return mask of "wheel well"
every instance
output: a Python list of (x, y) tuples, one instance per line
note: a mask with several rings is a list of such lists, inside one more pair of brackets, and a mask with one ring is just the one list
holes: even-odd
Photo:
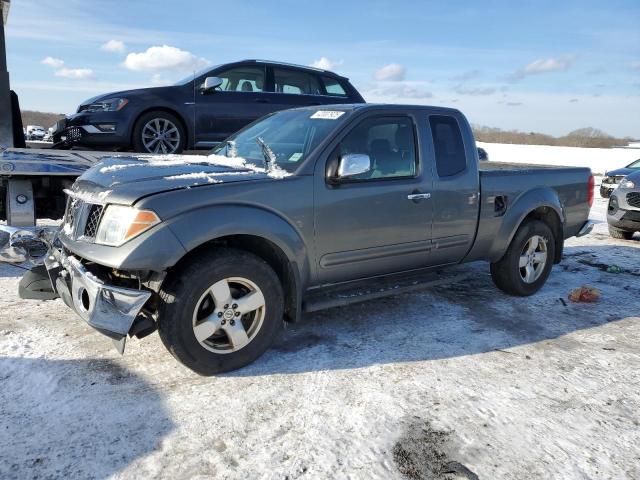
[(137, 123), (143, 115), (148, 114), (146, 113), (157, 111), (169, 113), (177, 118), (185, 132), (186, 136), (186, 140), (185, 149), (191, 147), (190, 137), (191, 137), (189, 129), (182, 115), (175, 110), (168, 107), (151, 107), (141, 112), (136, 118), (131, 131), (131, 145), (133, 145), (135, 130)]
[(555, 241), (555, 254), (554, 263), (558, 263), (561, 261), (562, 257), (564, 242), (564, 234), (562, 222), (554, 209), (549, 207), (543, 206), (544, 207), (539, 207), (528, 214), (525, 218), (525, 220), (530, 219), (534, 219), (539, 220), (547, 224), (551, 229), (554, 235)]
[(231, 235), (212, 240), (197, 247), (189, 252), (175, 265), (169, 271), (167, 280), (175, 272), (180, 270), (181, 266), (205, 252), (214, 248), (227, 247), (247, 251), (265, 260), (273, 269), (280, 280), (284, 294), (284, 314), (287, 321), (294, 322), (298, 320), (301, 312), (300, 289), (296, 267), (276, 244), (262, 237), (250, 235)]

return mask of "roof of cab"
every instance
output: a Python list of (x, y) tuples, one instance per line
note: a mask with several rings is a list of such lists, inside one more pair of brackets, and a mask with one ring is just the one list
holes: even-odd
[(435, 111), (452, 114), (454, 113), (461, 114), (461, 112), (457, 109), (449, 107), (426, 105), (398, 104), (357, 103), (353, 103), (351, 104), (335, 104), (307, 106), (298, 108), (296, 109), (319, 110), (342, 110), (346, 111), (367, 110), (409, 110), (426, 110)]

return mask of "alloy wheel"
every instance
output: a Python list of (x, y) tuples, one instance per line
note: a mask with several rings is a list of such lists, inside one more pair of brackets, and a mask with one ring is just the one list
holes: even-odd
[(522, 280), (526, 283), (533, 283), (541, 276), (545, 268), (547, 262), (548, 256), (547, 240), (543, 237), (539, 235), (534, 235), (526, 243), (519, 258), (519, 270)]
[(219, 354), (233, 353), (248, 345), (258, 333), (264, 321), (266, 307), (264, 295), (258, 286), (249, 279), (238, 277), (230, 277), (216, 282), (205, 291), (197, 303), (193, 315), (193, 329), (195, 337), (202, 347), (212, 352)]
[(181, 144), (180, 132), (176, 125), (168, 119), (162, 118), (155, 118), (146, 123), (142, 129), (141, 135), (144, 147), (148, 152), (153, 153), (171, 154), (175, 152)]

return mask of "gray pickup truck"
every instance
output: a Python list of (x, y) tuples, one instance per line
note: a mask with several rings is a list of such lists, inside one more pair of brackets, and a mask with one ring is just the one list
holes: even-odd
[(378, 297), (437, 282), (447, 274), (446, 266), (481, 260), (488, 261), (494, 283), (507, 294), (524, 296), (536, 293), (546, 282), (553, 264), (561, 261), (564, 239), (588, 233), (592, 226), (587, 217), (593, 197), (593, 179), (588, 168), (547, 167), (480, 162), (469, 124), (460, 111), (445, 108), (367, 104), (313, 107), (279, 112), (255, 122), (228, 139), (208, 156), (132, 156), (107, 158), (81, 175), (70, 190), (64, 222), (44, 261), (55, 292), (89, 324), (115, 340), (122, 352), (126, 336), (143, 337), (157, 329), (164, 344), (177, 359), (199, 374), (209, 375), (246, 366), (268, 349), (284, 321), (297, 321), (305, 312)]

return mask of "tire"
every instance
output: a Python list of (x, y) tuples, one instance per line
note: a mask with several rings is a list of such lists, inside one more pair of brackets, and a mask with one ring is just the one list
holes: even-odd
[[(180, 268), (161, 289), (158, 313), (158, 328), (160, 337), (165, 346), (176, 359), (198, 374), (208, 376), (237, 369), (247, 365), (263, 354), (273, 342), (283, 324), (283, 291), (278, 276), (264, 260), (250, 253), (234, 249), (221, 249), (213, 253), (202, 255)], [(262, 293), (263, 306), (246, 314), (238, 312), (239, 316), (232, 313), (260, 303), (260, 296), (256, 292)], [(216, 300), (230, 297), (222, 292), (224, 283), (232, 296), (225, 309), (226, 300)], [(236, 344), (233, 340), (241, 329), (245, 333)]]
[(630, 240), (633, 238), (634, 232), (632, 231), (628, 231), (613, 227), (609, 225), (608, 227), (610, 236), (613, 238), (618, 239)]
[[(492, 263), (490, 267), (492, 279), (495, 285), (506, 293), (516, 296), (529, 296), (537, 292), (545, 283), (551, 271), (555, 255), (555, 237), (550, 227), (544, 222), (537, 220), (525, 220), (518, 229), (504, 256), (498, 262)], [(538, 246), (532, 251), (531, 248), (534, 244)], [(544, 262), (542, 262), (542, 254), (544, 250)], [(520, 267), (525, 260), (526, 266)]]
[[(134, 151), (144, 153), (167, 154), (179, 154), (186, 148), (186, 133), (181, 121), (176, 116), (164, 111), (151, 111), (144, 114), (136, 121), (133, 132), (133, 145)], [(156, 133), (160, 135), (159, 140), (155, 138)]]

